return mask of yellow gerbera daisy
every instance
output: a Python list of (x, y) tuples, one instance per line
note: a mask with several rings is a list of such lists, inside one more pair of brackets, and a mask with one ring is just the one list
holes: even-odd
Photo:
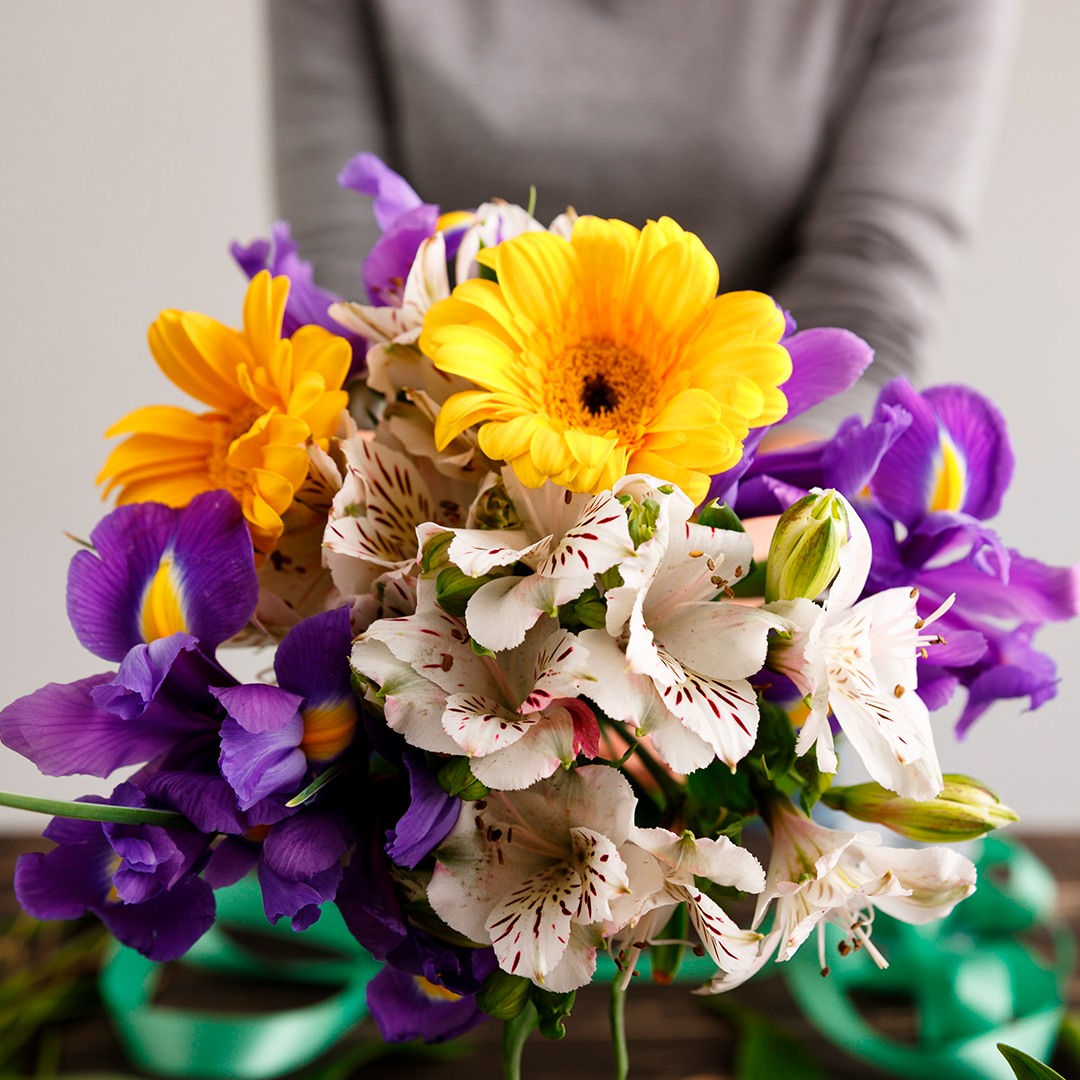
[(240, 500), (257, 550), (268, 554), (283, 531), (282, 518), (308, 473), (307, 440), (328, 440), (349, 398), (341, 388), (352, 358), (349, 343), (317, 326), (303, 326), (289, 339), (281, 339), (283, 314), (290, 287), (289, 278), (262, 271), (251, 282), (244, 302), (242, 331), (231, 329), (202, 314), (166, 309), (148, 331), (150, 349), (160, 368), (176, 385), (215, 410), (201, 415), (173, 406), (150, 406), (130, 413), (107, 431), (105, 437), (132, 434), (110, 454), (97, 483), (108, 482), (105, 494), (120, 486), (118, 503), (157, 501), (181, 508), (200, 492), (224, 487)]
[(524, 484), (538, 488), (548, 477), (576, 492), (598, 492), (629, 472), (642, 472), (675, 482), (697, 502), (707, 493), (709, 477), (737, 463), (749, 429), (779, 421), (787, 410), (786, 398), (777, 388), (791, 375), (790, 356), (779, 343), (786, 321), (771, 298), (751, 291), (715, 295), (720, 281), (716, 263), (699, 239), (666, 217), (639, 230), (620, 221), (583, 217), (576, 222), (570, 242), (547, 232), (530, 232), (481, 252), (479, 261), (496, 272), (497, 282), (473, 278), (429, 310), (419, 345), (440, 370), (466, 377), (484, 389), (456, 394), (445, 402), (435, 427), (440, 450), (467, 427), (480, 423), (479, 446), (491, 458), (509, 461)]

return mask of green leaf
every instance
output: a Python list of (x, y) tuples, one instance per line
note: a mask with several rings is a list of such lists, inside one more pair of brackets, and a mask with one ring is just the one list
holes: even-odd
[(629, 534), (634, 544), (635, 549), (652, 538), (657, 524), (660, 508), (658, 503), (650, 498), (645, 498), (640, 504), (635, 501), (629, 502), (626, 507)]
[(1063, 1080), (1062, 1076), (1048, 1065), (1041, 1063), (1026, 1053), (1002, 1043), (998, 1043), (997, 1048), (1004, 1057), (1018, 1080)]
[(531, 991), (531, 999), (537, 1011), (537, 1025), (544, 1038), (551, 1039), (562, 1039), (566, 1034), (562, 1023), (570, 1014), (575, 1001), (576, 991), (564, 993), (555, 993), (544, 990), (534, 985)]
[(732, 590), (736, 597), (751, 597), (764, 596), (767, 573), (767, 561), (760, 562), (752, 561), (748, 573), (731, 585)]
[(467, 801), (473, 801), (484, 798), (489, 794), (489, 789), (472, 775), (468, 757), (453, 757), (437, 771), (437, 778), (440, 785), (448, 795)]
[(726, 503), (720, 504), (718, 500), (714, 498), (704, 505), (699, 512), (697, 523), (706, 527), (723, 529), (733, 531), (746, 532), (740, 519)]
[(314, 796), (318, 791), (332, 780), (355, 765), (358, 761), (357, 757), (342, 758), (326, 769), (299, 793), (285, 804), (289, 808), (300, 806)]
[(771, 779), (787, 773), (796, 761), (796, 734), (790, 719), (781, 707), (765, 699), (759, 699), (760, 718), (756, 743), (748, 756), (754, 760), (763, 760), (767, 776)]
[(577, 599), (566, 604), (559, 608), (559, 621), (561, 626), (572, 631), (577, 631), (583, 628), (594, 629), (603, 629), (606, 624), (606, 603), (600, 592), (594, 587), (589, 587)]
[(809, 753), (796, 760), (792, 770), (792, 775), (800, 785), (799, 798), (800, 804), (805, 813), (809, 815), (813, 807), (830, 787), (834, 778), (833, 774), (820, 772), (815, 754)]
[(117, 806), (106, 804), (74, 802), (40, 798), (5, 792), (0, 792), (0, 804), (26, 810), (67, 818), (129, 824), (147, 824), (170, 828), (195, 830), (195, 826), (184, 816), (176, 812), (154, 809)]

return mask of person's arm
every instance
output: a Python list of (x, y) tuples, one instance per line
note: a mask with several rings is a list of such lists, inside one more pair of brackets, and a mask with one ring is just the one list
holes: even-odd
[(892, 0), (862, 82), (854, 88), (838, 121), (820, 179), (800, 224), (796, 256), (775, 290), (778, 301), (792, 312), (801, 328), (839, 325), (862, 335), (877, 351), (863, 384), (830, 413), (831, 418), (872, 404), (878, 386), (897, 374), (918, 377), (925, 345), (937, 327), (945, 279), (971, 227), (1011, 61), (1019, 18), (1019, 0)]
[(368, 199), (339, 187), (335, 178), (347, 160), (364, 149), (387, 157), (377, 78), (371, 58), (374, 47), (369, 36), (370, 24), (362, 9), (363, 0), (269, 0), (273, 98), (274, 148), (279, 213), (291, 223), (302, 257), (314, 263), (317, 282), (348, 299), (365, 300), (360, 271), (364, 258), (379, 234)]

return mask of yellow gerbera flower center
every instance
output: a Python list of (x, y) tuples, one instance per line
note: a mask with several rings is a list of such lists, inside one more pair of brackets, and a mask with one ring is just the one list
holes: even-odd
[(238, 501), (242, 499), (249, 482), (248, 476), (242, 471), (227, 464), (226, 460), (233, 442), (248, 431), (262, 412), (258, 404), (250, 403), (220, 418), (215, 418), (211, 425), (211, 447), (207, 459), (207, 471), (212, 488), (228, 490)]
[(659, 392), (658, 381), (651, 367), (635, 351), (603, 340), (587, 339), (567, 349), (550, 364), (544, 386), (544, 403), (549, 416), (569, 426), (602, 434), (612, 431), (628, 441), (638, 436), (647, 404), (656, 399)]
[(749, 429), (777, 422), (786, 413), (786, 400), (778, 387), (791, 376), (790, 356), (779, 343), (785, 328), (784, 316), (769, 296), (748, 292), (717, 295), (717, 266), (698, 238), (665, 218), (640, 231), (622, 222), (583, 217), (577, 220), (570, 242), (550, 233), (530, 232), (481, 252), (478, 260), (496, 272), (497, 281), (470, 279), (428, 311), (419, 345), (440, 370), (465, 377), (481, 389), (455, 394), (445, 402), (436, 422), (435, 438), (440, 450), (466, 428), (477, 424), (480, 448), (491, 458), (508, 461), (525, 484), (536, 488), (549, 479), (579, 492), (604, 490), (628, 472), (642, 472), (675, 482), (696, 500), (705, 496), (711, 476), (736, 464)]

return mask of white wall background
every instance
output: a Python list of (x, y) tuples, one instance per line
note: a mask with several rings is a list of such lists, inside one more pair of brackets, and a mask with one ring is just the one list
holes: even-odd
[[(107, 450), (100, 434), (109, 423), (141, 404), (185, 402), (154, 366), (145, 345), (145, 327), (164, 306), (199, 310), (230, 323), (237, 322), (244, 282), (225, 253), (229, 240), (261, 234), (271, 219), (264, 27), (259, 0), (185, 0), (182, 5), (119, 0), (30, 4), (1, 0), (0, 55), (0, 698), (3, 704), (50, 681), (68, 682), (109, 666), (81, 650), (64, 616), (64, 575), (73, 547), (62, 529), (85, 537), (104, 511), (92, 483)], [(931, 381), (969, 381), (995, 398), (1008, 416), (1019, 460), (1016, 480), (998, 524), (1007, 540), (1027, 553), (1060, 564), (1080, 559), (1080, 492), (1074, 464), (1080, 446), (1074, 315), (1080, 230), (1080, 155), (1075, 122), (1080, 76), (1073, 45), (1080, 37), (1080, 6), (1072, 0), (1040, 0), (1029, 5), (1017, 67), (983, 208), (982, 225), (953, 291)], [(997, 786), (1030, 828), (1080, 829), (1080, 803), (1073, 797), (1080, 739), (1072, 698), (1080, 694), (1080, 626), (1048, 627), (1040, 643), (1058, 658), (1064, 678), (1061, 698), (1030, 715), (1011, 702), (996, 706), (958, 747), (950, 735), (951, 712), (938, 714), (935, 723), (944, 767), (971, 773)], [(62, 798), (111, 789), (111, 781), (41, 778), (29, 763), (0, 747), (0, 788)], [(0, 830), (26, 832), (42, 827), (40, 816), (0, 808)]]

